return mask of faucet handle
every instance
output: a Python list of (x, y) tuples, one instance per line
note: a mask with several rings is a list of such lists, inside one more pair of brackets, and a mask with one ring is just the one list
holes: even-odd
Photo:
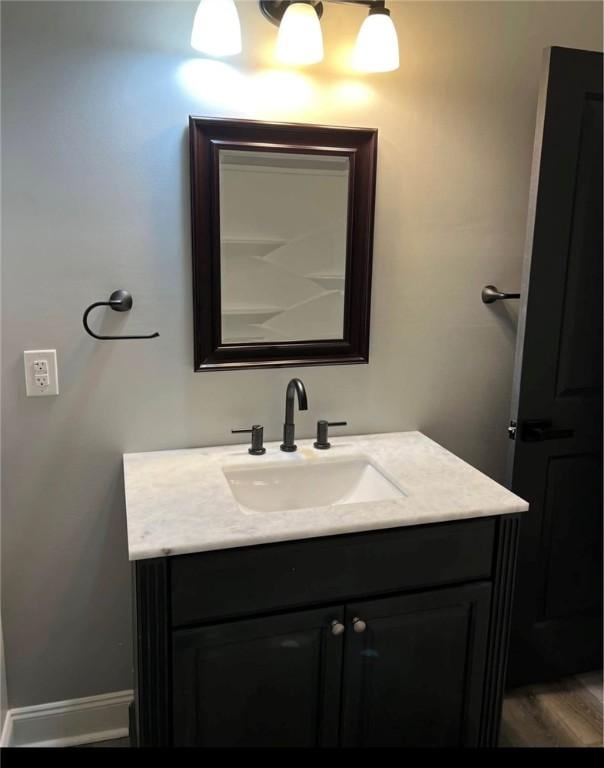
[(347, 421), (329, 422), (325, 420), (319, 420), (317, 423), (317, 432), (316, 434), (317, 438), (313, 445), (316, 449), (323, 450), (329, 449), (331, 445), (328, 441), (328, 428), (331, 426), (347, 426)]
[(251, 441), (251, 446), (247, 451), (252, 455), (262, 455), (266, 453), (266, 450), (263, 446), (263, 425), (254, 425), (249, 429), (235, 429), (231, 430), (232, 434), (247, 434), (251, 433), (252, 436)]

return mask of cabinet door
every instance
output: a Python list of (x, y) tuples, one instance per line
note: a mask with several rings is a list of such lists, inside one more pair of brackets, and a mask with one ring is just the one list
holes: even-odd
[(343, 622), (343, 607), (298, 612), (179, 631), (173, 633), (173, 742), (175, 746), (290, 747), (328, 746), (337, 745), (343, 644), (343, 635), (333, 635), (331, 621)]
[[(344, 746), (441, 747), (477, 745), (490, 597), (490, 584), (482, 584), (351, 604), (346, 609), (346, 639), (344, 668), (342, 742)], [(366, 624), (362, 632), (363, 624), (353, 623), (356, 617)]]

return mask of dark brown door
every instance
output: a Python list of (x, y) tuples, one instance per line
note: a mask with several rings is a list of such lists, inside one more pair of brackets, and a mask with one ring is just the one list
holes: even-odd
[(512, 415), (517, 424), (515, 440), (510, 445), (510, 483), (513, 491), (530, 502), (530, 511), (523, 516), (513, 620), (508, 683), (514, 685), (552, 678), (602, 666), (602, 159), (602, 54), (555, 47), (548, 50), (538, 111), (529, 214), (529, 232), (523, 280)]
[(337, 745), (340, 699), (341, 667), (344, 634), (333, 635), (331, 621), (343, 621), (343, 607), (319, 609), (179, 631), (173, 634), (173, 740), (174, 746), (232, 747), (312, 747)]
[(490, 584), (483, 583), (457, 588), (351, 604), (347, 607), (347, 631), (343, 685), (342, 746), (369, 747), (433, 747), (471, 746), (477, 744), (481, 703), (490, 592)]

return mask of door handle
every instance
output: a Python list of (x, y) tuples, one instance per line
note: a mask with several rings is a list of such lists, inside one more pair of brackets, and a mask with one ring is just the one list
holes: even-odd
[(528, 442), (538, 442), (547, 440), (564, 439), (571, 438), (574, 434), (574, 430), (570, 429), (553, 428), (551, 420), (543, 419), (532, 419), (523, 422), (521, 432), (521, 440)]

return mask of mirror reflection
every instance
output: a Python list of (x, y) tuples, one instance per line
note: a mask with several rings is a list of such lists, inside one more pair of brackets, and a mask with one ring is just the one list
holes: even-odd
[(350, 161), (344, 155), (237, 150), (230, 149), (219, 151), (221, 304), (222, 344), (319, 340), (342, 340), (344, 332), (344, 299), (346, 279)]

